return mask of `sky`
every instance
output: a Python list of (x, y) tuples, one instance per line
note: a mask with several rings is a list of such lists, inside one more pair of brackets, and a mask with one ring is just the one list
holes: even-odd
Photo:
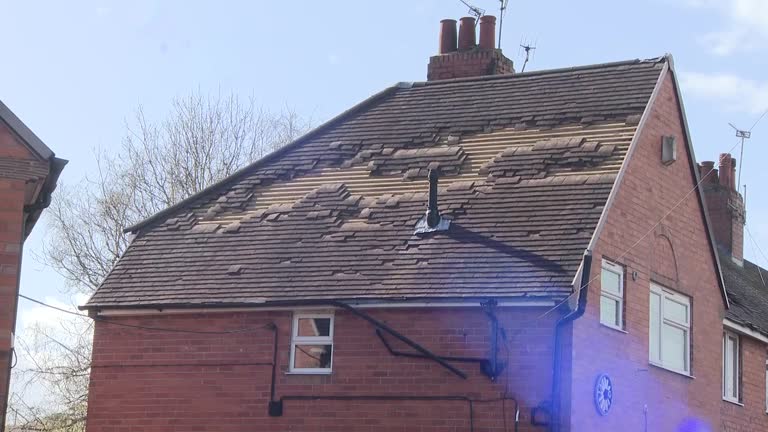
[[(467, 8), (458, 0), (316, 1), (197, 1), (147, 0), (117, 1), (85, 0), (74, 2), (0, 0), (0, 33), (4, 54), (0, 69), (0, 98), (60, 157), (70, 160), (59, 182), (74, 185), (96, 168), (95, 151), (118, 151), (133, 113), (140, 105), (149, 119), (162, 119), (172, 99), (195, 91), (252, 96), (267, 109), (279, 110), (288, 105), (317, 125), (397, 81), (425, 81), (428, 57), (437, 53), (439, 19), (466, 16)], [(537, 48), (527, 71), (673, 54), (682, 85), (684, 103), (698, 161), (717, 160), (718, 153), (739, 151), (729, 122), (748, 130), (768, 107), (768, 1), (762, 0), (510, 0), (504, 23), (502, 50), (519, 65), (523, 62), (518, 44), (531, 41)], [(748, 184), (748, 227), (763, 251), (768, 251), (768, 192), (760, 187), (768, 178), (760, 161), (768, 158), (768, 116), (756, 125), (746, 146), (741, 183)], [(47, 230), (45, 214), (26, 243), (20, 292), (62, 306), (85, 301), (66, 294), (65, 281), (39, 259)], [(61, 316), (21, 300), (20, 326), (37, 321), (53, 322)], [(768, 260), (745, 238), (745, 257), (768, 268)], [(497, 15), (498, 0), (472, 0), (475, 5)]]

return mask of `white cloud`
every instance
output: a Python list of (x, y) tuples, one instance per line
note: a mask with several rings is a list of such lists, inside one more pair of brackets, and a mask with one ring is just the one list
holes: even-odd
[(768, 106), (768, 82), (764, 82), (747, 79), (731, 74), (703, 73), (682, 73), (681, 78), (681, 84), (686, 95), (708, 99), (716, 103), (721, 103), (724, 108), (732, 111), (745, 112), (760, 115)]
[(724, 19), (723, 28), (716, 30), (705, 35), (701, 38), (701, 42), (708, 47), (713, 53), (723, 56), (739, 52), (753, 51), (768, 42), (768, 1), (764, 0), (682, 0), (688, 7), (711, 10), (721, 15)]

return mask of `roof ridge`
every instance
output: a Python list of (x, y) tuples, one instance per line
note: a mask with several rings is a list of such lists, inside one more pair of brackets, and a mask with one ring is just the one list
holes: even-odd
[(409, 87), (403, 86), (401, 88), (432, 86), (464, 82), (512, 79), (518, 78), (582, 70), (586, 70), (637, 64), (650, 63), (661, 63), (669, 60), (667, 55), (646, 59), (636, 59), (592, 64), (549, 69), (538, 70), (526, 72), (517, 72), (509, 74), (489, 75), (430, 81), (417, 81), (406, 83), (399, 83), (402, 85), (407, 83)]

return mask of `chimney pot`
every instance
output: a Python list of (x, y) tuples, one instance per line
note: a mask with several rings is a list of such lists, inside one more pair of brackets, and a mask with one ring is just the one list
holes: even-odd
[(719, 170), (714, 168), (714, 162), (708, 161), (701, 164), (702, 173), (712, 170), (715, 172), (706, 179), (707, 186), (702, 189), (706, 198), (705, 201), (710, 220), (712, 230), (716, 243), (721, 250), (729, 254), (733, 261), (739, 265), (743, 264), (743, 229), (746, 216), (742, 197), (735, 188), (736, 172), (736, 160), (728, 153), (722, 153), (719, 158)]
[(450, 19), (441, 20), (439, 54), (444, 54), (457, 51), (457, 24), (456, 20)]
[(735, 178), (736, 160), (728, 153), (724, 153), (720, 155), (719, 162), (719, 178), (721, 186), (735, 191)]
[(487, 49), (495, 49), (496, 35), (496, 17), (489, 15), (485, 15), (480, 18), (480, 29), (479, 44), (480, 48)]
[(475, 18), (471, 17), (464, 17), (460, 19), (458, 42), (458, 51), (466, 51), (475, 47), (476, 45)]
[(703, 161), (700, 165), (700, 174), (701, 178), (705, 184), (718, 184), (718, 171), (714, 167), (714, 161)]

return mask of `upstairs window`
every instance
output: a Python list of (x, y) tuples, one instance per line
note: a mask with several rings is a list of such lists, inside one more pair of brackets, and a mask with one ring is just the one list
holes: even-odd
[(602, 264), (601, 279), (600, 318), (600, 322), (605, 325), (619, 330), (623, 329), (624, 288), (624, 269), (619, 265), (603, 260)]
[(293, 323), (290, 358), (290, 371), (294, 373), (320, 374), (331, 373), (333, 348), (333, 332), (334, 316), (330, 314), (295, 313), (293, 319)]
[(690, 375), (690, 341), (691, 307), (690, 298), (682, 294), (667, 289), (655, 284), (651, 284), (650, 303), (649, 355), (651, 363), (676, 372)]
[(740, 347), (738, 335), (726, 331), (723, 336), (723, 398), (728, 401), (738, 403), (740, 402)]

